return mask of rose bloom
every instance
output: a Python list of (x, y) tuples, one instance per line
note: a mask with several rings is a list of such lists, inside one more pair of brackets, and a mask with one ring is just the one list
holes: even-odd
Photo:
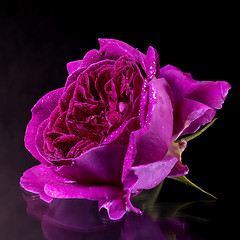
[(100, 51), (94, 49), (88, 52), (82, 60), (74, 61), (67, 64), (69, 74), (65, 86), (48, 93), (40, 99), (32, 109), (32, 118), (27, 127), (25, 137), (25, 146), (30, 152), (41, 164), (33, 167), (25, 172), (21, 178), (20, 183), (25, 190), (38, 194), (44, 201), (49, 202), (54, 198), (83, 198), (91, 200), (99, 200), (99, 209), (106, 208), (111, 219), (120, 219), (127, 211), (142, 212), (131, 204), (131, 199), (145, 189), (152, 189), (167, 177), (177, 177), (187, 175), (188, 167), (182, 164), (181, 153), (186, 148), (186, 141), (182, 140), (177, 143), (173, 141), (184, 135), (194, 133), (203, 125), (210, 122), (216, 113), (216, 109), (220, 109), (231, 87), (227, 82), (219, 81), (197, 81), (191, 78), (191, 74), (183, 72), (170, 64), (160, 69), (159, 58), (156, 50), (150, 46), (146, 55), (125, 43), (117, 40), (109, 39), (99, 39)]

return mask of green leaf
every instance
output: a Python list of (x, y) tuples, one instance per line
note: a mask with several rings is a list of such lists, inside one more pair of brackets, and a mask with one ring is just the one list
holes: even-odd
[(208, 195), (214, 198), (215, 199), (217, 199), (215, 196), (207, 192), (192, 182), (184, 176), (179, 176), (181, 177), (176, 177), (170, 178), (181, 182), (182, 182), (188, 185), (198, 189), (199, 190)]
[[(205, 131), (211, 126), (213, 125), (213, 123), (219, 118), (214, 118), (212, 121), (203, 128), (195, 133), (191, 135), (184, 137), (183, 138), (188, 142), (192, 140), (197, 137)], [(180, 140), (176, 140), (175, 142), (178, 143), (176, 142), (180, 142)]]

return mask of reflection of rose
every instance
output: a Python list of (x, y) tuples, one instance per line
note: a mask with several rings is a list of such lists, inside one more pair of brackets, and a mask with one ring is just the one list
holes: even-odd
[[(84, 199), (54, 199), (51, 203), (47, 204), (37, 198), (23, 196), (28, 204), (28, 213), (33, 216), (37, 217), (42, 222), (42, 231), (46, 239), (66, 239), (70, 240), (81, 239), (100, 239), (141, 240), (150, 239), (154, 240), (183, 239), (198, 239), (192, 233), (187, 222), (186, 221), (176, 217), (172, 213), (178, 214), (178, 210), (180, 210), (182, 205), (185, 208), (189, 204), (184, 204), (168, 205), (165, 204), (161, 205), (151, 206), (151, 210), (157, 215), (161, 213), (161, 211), (165, 212), (165, 218), (158, 217), (153, 220), (147, 213), (140, 215), (132, 213), (128, 213), (120, 221), (110, 221), (104, 218), (98, 212), (97, 202)], [(172, 215), (167, 216), (168, 212)]]
[(155, 49), (149, 46), (146, 56), (136, 49), (120, 41), (109, 39), (100, 39), (100, 51), (92, 50), (87, 53), (82, 60), (68, 63), (69, 76), (64, 87), (53, 91), (42, 97), (32, 109), (32, 118), (27, 127), (25, 138), (25, 145), (32, 155), (42, 163), (26, 171), (21, 179), (20, 185), (27, 190), (39, 194), (42, 199), (49, 202), (54, 198), (85, 198), (99, 201), (99, 208), (105, 207), (108, 211), (111, 218), (118, 219), (129, 209), (140, 214), (140, 210), (131, 205), (130, 199), (144, 189), (149, 189), (154, 187), (167, 177), (185, 176), (188, 172), (187, 166), (183, 165), (178, 150), (187, 147), (183, 140), (177, 144), (172, 142), (181, 135), (195, 132), (199, 127), (211, 121), (215, 114), (215, 109), (221, 108), (231, 86), (225, 82), (196, 81), (192, 79), (190, 74), (184, 73), (174, 67), (169, 65), (160, 69), (158, 55)]

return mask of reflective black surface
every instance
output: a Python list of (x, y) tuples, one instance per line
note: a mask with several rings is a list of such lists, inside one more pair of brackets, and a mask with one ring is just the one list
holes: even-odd
[[(205, 5), (175, 7), (171, 6), (158, 8), (148, 3), (141, 9), (131, 9), (124, 4), (114, 7), (115, 11), (108, 11), (97, 6), (85, 7), (77, 7), (67, 2), (45, 5), (42, 1), (30, 3), (20, 1), (16, 4), (5, 1), (0, 6), (0, 239), (8, 240), (77, 239), (167, 239), (214, 239), (235, 239), (238, 234), (238, 223), (239, 205), (238, 201), (239, 171), (238, 134), (239, 128), (238, 114), (239, 104), (238, 91), (239, 80), (237, 52), (239, 40), (234, 6), (221, 3), (213, 6)], [(37, 198), (24, 193), (19, 186), (19, 179), (24, 171), (38, 163), (24, 147), (23, 141), (25, 128), (31, 116), (30, 110), (40, 97), (52, 90), (63, 86), (67, 77), (66, 62), (81, 59), (86, 52), (94, 48), (98, 48), (97, 37), (114, 38), (127, 42), (145, 52), (150, 44), (160, 53), (161, 66), (172, 64), (187, 72), (191, 72), (194, 78), (198, 80), (229, 81), (232, 87), (223, 108), (217, 113), (218, 121), (204, 134), (190, 143), (183, 155), (183, 162), (189, 166), (189, 179), (207, 191), (218, 197), (218, 201), (212, 202), (210, 198), (183, 184), (170, 180), (166, 180), (155, 206), (147, 205), (144, 201), (136, 203), (146, 208), (143, 215), (127, 214), (122, 220), (115, 222), (108, 221), (105, 217), (100, 219), (96, 207), (96, 203), (82, 200), (55, 201), (48, 206)], [(146, 18), (146, 12), (151, 16)]]
[(97, 202), (95, 201), (71, 199), (67, 200), (59, 200), (55, 199), (50, 205), (43, 202), (37, 197), (32, 195), (27, 197), (25, 194), (24, 198), (27, 203), (27, 210), (28, 214), (38, 219), (41, 223), (42, 233), (46, 239), (101, 239), (174, 239), (203, 239), (199, 236), (203, 236), (203, 232), (193, 232), (191, 224), (196, 224), (204, 229), (209, 220), (203, 217), (193, 216), (185, 212), (184, 209), (190, 208), (195, 206), (202, 207), (207, 207), (213, 203), (209, 201), (174, 203), (158, 203), (153, 206), (149, 206), (145, 209), (145, 213), (141, 215), (137, 215), (133, 213), (128, 213), (121, 220), (115, 221), (110, 220), (104, 212), (98, 212)]

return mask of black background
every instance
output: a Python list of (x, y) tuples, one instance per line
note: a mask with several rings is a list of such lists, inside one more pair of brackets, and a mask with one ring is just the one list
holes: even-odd
[[(86, 4), (60, 1), (56, 4), (43, 4), (43, 2), (10, 4), (1, 5), (0, 12), (0, 156), (0, 206), (1, 210), (0, 221), (0, 227), (2, 239), (42, 239), (40, 225), (25, 214), (25, 207), (18, 185), (19, 179), (25, 170), (38, 163), (24, 147), (23, 139), (26, 126), (31, 117), (30, 110), (40, 97), (52, 90), (63, 86), (67, 76), (66, 63), (73, 60), (81, 59), (86, 52), (94, 48), (99, 49), (97, 38), (114, 38), (124, 41), (145, 53), (149, 45), (153, 46), (159, 53), (161, 67), (171, 63), (186, 72), (191, 72), (194, 79), (198, 80), (227, 81), (233, 86), (222, 109), (217, 112), (219, 119), (211, 128), (197, 139), (189, 143), (187, 150), (183, 155), (183, 161), (190, 167), (189, 179), (219, 198), (219, 207), (212, 210), (211, 218), (216, 219), (214, 231), (220, 227), (225, 228), (224, 232), (235, 231), (232, 226), (237, 207), (239, 155), (237, 149), (239, 132), (238, 121), (238, 106), (239, 102), (237, 94), (238, 82), (239, 56), (236, 6), (228, 5), (224, 2), (211, 6), (202, 2), (198, 4), (184, 6), (173, 3), (166, 6), (161, 3), (157, 5), (152, 3), (139, 3), (130, 7), (127, 3), (117, 2), (111, 4), (97, 3)], [(179, 183), (168, 180), (165, 185), (160, 200), (189, 201), (208, 198), (202, 194)]]

